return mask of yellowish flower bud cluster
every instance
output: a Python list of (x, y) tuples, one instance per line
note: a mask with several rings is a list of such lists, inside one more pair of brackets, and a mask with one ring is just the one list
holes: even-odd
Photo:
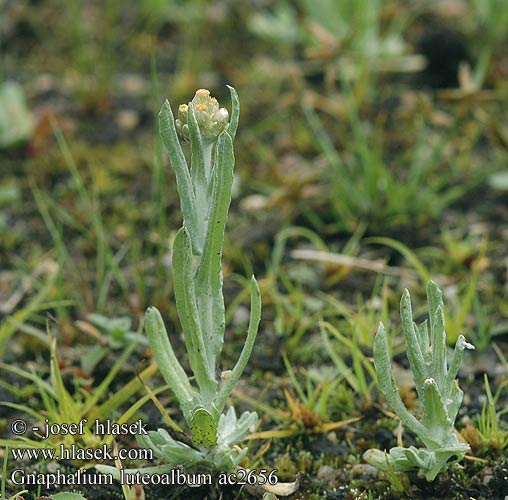
[[(223, 131), (227, 128), (229, 119), (229, 112), (224, 108), (219, 108), (219, 103), (214, 97), (210, 97), (210, 92), (205, 89), (198, 89), (190, 105), (192, 106), (198, 126), (203, 138), (208, 141), (214, 141), (219, 135)], [(189, 105), (183, 104), (179, 106), (178, 117), (175, 121), (176, 128), (179, 134), (188, 139), (190, 138), (188, 121), (189, 111)]]

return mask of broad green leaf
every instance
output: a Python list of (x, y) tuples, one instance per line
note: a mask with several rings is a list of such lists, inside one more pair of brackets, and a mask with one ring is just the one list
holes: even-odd
[(192, 441), (195, 446), (203, 446), (210, 447), (216, 445), (217, 441), (217, 423), (209, 412), (203, 407), (199, 407), (192, 411), (191, 419), (189, 423), (192, 435)]

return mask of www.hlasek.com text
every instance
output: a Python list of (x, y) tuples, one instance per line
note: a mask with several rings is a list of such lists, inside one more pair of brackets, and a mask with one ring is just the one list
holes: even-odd
[(123, 460), (154, 460), (153, 450), (148, 448), (127, 448), (113, 449), (104, 444), (96, 448), (82, 448), (74, 444), (66, 447), (63, 443), (56, 448), (12, 448), (11, 453), (14, 460), (42, 461), (46, 462), (60, 460), (65, 460), (74, 461), (78, 460), (85, 461), (91, 460), (100, 461), (108, 460), (113, 461), (118, 459)]

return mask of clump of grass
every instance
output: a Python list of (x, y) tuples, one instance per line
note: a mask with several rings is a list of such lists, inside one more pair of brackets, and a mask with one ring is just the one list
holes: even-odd
[(437, 141), (430, 128), (424, 125), (420, 126), (416, 142), (410, 151), (388, 161), (382, 147), (385, 142), (380, 129), (376, 131), (377, 135), (371, 134), (367, 125), (361, 118), (353, 97), (349, 95), (348, 104), (348, 118), (352, 135), (347, 151), (340, 153), (334, 145), (335, 137), (326, 129), (320, 117), (312, 106), (304, 104), (303, 111), (317, 143), (329, 166), (330, 181), (326, 191), (339, 228), (354, 231), (360, 222), (367, 222), (372, 230), (384, 229), (413, 221), (439, 217), (444, 209), (471, 189), (480, 180), (474, 178), (458, 183), (450, 169), (443, 170), (441, 157), (445, 147), (457, 135), (457, 126), (451, 126)]
[[(113, 435), (96, 436), (93, 431), (95, 420), (104, 421), (116, 416), (116, 422), (120, 424), (129, 422), (143, 404), (149, 401), (149, 396), (145, 395), (127, 409), (123, 409), (131, 397), (138, 393), (142, 392), (143, 386), (141, 379), (149, 380), (156, 372), (157, 368), (154, 363), (142, 370), (139, 375), (116, 390), (114, 395), (110, 397), (108, 393), (118, 374), (130, 357), (137, 344), (136, 340), (124, 349), (108, 372), (102, 382), (89, 392), (81, 389), (74, 394), (65, 386), (58, 359), (56, 339), (50, 335), (49, 330), (47, 341), (50, 353), (50, 371), (51, 377), (49, 382), (33, 370), (27, 370), (4, 363), (0, 363), (1, 369), (19, 376), (35, 388), (42, 401), (42, 408), (36, 409), (24, 403), (3, 402), (2, 405), (24, 413), (42, 423), (47, 420), (49, 424), (76, 423), (86, 420), (83, 427), (83, 434), (55, 434), (42, 441), (24, 436), (13, 439), (0, 439), (0, 446), (43, 448), (57, 448), (61, 445), (68, 447), (74, 444), (82, 448), (93, 448), (111, 444), (113, 440)], [(19, 389), (12, 387), (12, 391), (19, 392)]]
[(484, 374), (484, 381), (486, 397), (486, 401), (483, 406), (480, 414), (477, 420), (478, 432), (484, 447), (488, 449), (492, 449), (501, 451), (508, 447), (508, 430), (504, 424), (502, 417), (508, 413), (508, 409), (497, 410), (499, 399), (503, 390), (507, 388), (507, 383), (501, 384), (498, 388), (495, 394), (493, 394), (490, 385), (487, 374)]

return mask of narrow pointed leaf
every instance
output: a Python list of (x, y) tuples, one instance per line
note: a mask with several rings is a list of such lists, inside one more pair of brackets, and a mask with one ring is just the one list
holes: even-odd
[(174, 122), (174, 118), (169, 101), (166, 100), (161, 109), (159, 116), (159, 129), (161, 138), (169, 157), (172, 166), (175, 172), (178, 192), (180, 197), (184, 223), (189, 230), (189, 234), (193, 245), (194, 252), (200, 253), (197, 238), (197, 226), (195, 202), (195, 197), (190, 174), (184, 154), (180, 145)]
[(447, 374), (446, 355), (447, 350), (446, 345), (445, 320), (443, 306), (439, 306), (436, 311), (434, 321), (435, 334), (434, 335), (435, 342), (432, 346), (432, 373), (439, 387), (444, 388), (446, 381)]
[(191, 177), (195, 183), (198, 182), (206, 185), (206, 180), (204, 162), (203, 153), (204, 145), (202, 136), (195, 115), (193, 103), (189, 103), (188, 110), (188, 121), (189, 133), (191, 144), (191, 156), (192, 160)]
[(442, 387), (445, 382), (446, 370), (446, 336), (445, 331), (444, 308), (441, 291), (433, 281), (430, 281), (427, 286), (427, 297), (429, 309), (432, 355), (432, 374), (439, 387)]
[(214, 367), (209, 364), (207, 353), (208, 348), (205, 344), (203, 331), (199, 322), (199, 316), (195, 298), (196, 294), (193, 279), (191, 245), (185, 226), (177, 232), (173, 247), (173, 270), (175, 299), (179, 318), (184, 332), (185, 344), (189, 356), (191, 367), (201, 390), (209, 395), (213, 393), (216, 387)]
[(205, 145), (195, 115), (193, 103), (189, 103), (188, 110), (188, 124), (191, 143), (191, 177), (193, 185), (195, 199), (196, 219), (196, 237), (200, 249), (202, 249), (206, 232), (206, 224), (208, 205), (207, 197), (208, 185), (210, 172), (206, 171), (211, 169), (211, 160), (212, 144)]
[(170, 343), (165, 326), (159, 311), (153, 307), (149, 307), (145, 314), (145, 328), (152, 351), (161, 373), (164, 379), (178, 400), (181, 407), (184, 413), (188, 412), (190, 404), (196, 393), (190, 384), (187, 375), (177, 359)]
[(232, 140), (234, 140), (236, 135), (237, 130), (239, 121), (240, 107), (240, 103), (239, 98), (237, 92), (234, 87), (228, 85), (228, 88), (230, 91), (232, 103), (232, 110), (230, 119), (229, 123), (228, 132)]
[(243, 348), (239, 358), (228, 379), (221, 388), (217, 401), (217, 409), (221, 413), (233, 389), (243, 372), (252, 352), (257, 334), (261, 315), (261, 296), (258, 284), (253, 275), (251, 281), (251, 306), (247, 337)]
[(474, 346), (466, 341), (464, 336), (460, 335), (457, 340), (452, 358), (447, 375), (446, 380), (446, 387), (452, 387), (452, 383), (456, 379), (462, 361), (463, 353), (465, 349), (474, 349)]
[(452, 425), (445, 410), (439, 388), (434, 379), (428, 378), (423, 385), (424, 398), (423, 396), (423, 414), (422, 423), (429, 431), (432, 441), (430, 444), (426, 439), (422, 438), (429, 448), (438, 447), (446, 440), (446, 434), (452, 431)]
[(205, 333), (205, 342), (208, 346), (209, 364), (214, 366), (216, 357), (222, 350), (225, 322), (224, 300), (222, 290), (222, 281), (221, 260), (225, 226), (229, 207), (231, 200), (231, 189), (233, 178), (234, 157), (232, 140), (228, 133), (222, 132), (217, 141), (213, 179), (213, 188), (206, 239), (200, 263), (196, 271), (196, 281), (199, 285), (196, 289), (197, 303), (202, 327), (208, 329)]
[[(419, 325), (418, 334), (421, 340), (420, 342), (422, 353), (426, 367), (431, 366), (432, 354), (430, 346), (430, 341), (428, 329), (428, 321), (426, 320)], [(426, 375), (429, 375), (428, 371), (426, 371)]]
[(402, 323), (402, 327), (405, 339), (407, 350), (407, 355), (413, 375), (417, 390), (420, 398), (421, 385), (426, 375), (426, 367), (415, 325), (413, 321), (410, 297), (408, 290), (406, 289), (403, 294), (400, 305), (400, 314)]
[(381, 323), (376, 334), (374, 341), (374, 362), (378, 379), (379, 386), (388, 403), (405, 425), (419, 436), (425, 436), (427, 432), (424, 426), (412, 415), (408, 412), (401, 399), (391, 372), (391, 365), (388, 347), (388, 342), (386, 332), (382, 323)]
[(447, 397), (445, 401), (446, 405), (446, 411), (449, 418), (452, 423), (455, 422), (456, 417), (462, 403), (463, 399), (463, 392), (460, 388), (457, 380), (455, 379), (451, 384), (451, 388), (447, 389), (449, 390)]

